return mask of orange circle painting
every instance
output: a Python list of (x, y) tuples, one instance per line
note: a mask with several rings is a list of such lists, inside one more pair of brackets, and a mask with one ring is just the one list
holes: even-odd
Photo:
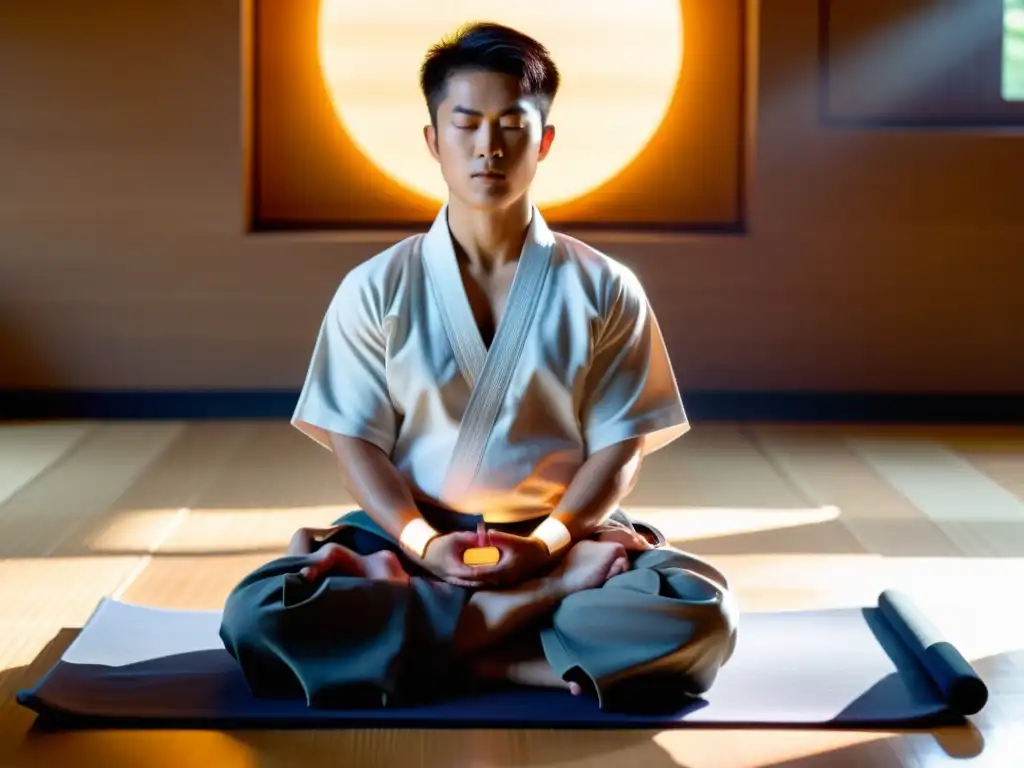
[(541, 166), (533, 187), (534, 201), (542, 207), (571, 202), (594, 190), (628, 166), (641, 153), (661, 125), (674, 96), (683, 60), (683, 14), (680, 0), (519, 0), (515, 4), (502, 0), (390, 0), (322, 0), (319, 13), (318, 48), (320, 65), (336, 117), (352, 142), (381, 172), (410, 191), (439, 202), (448, 197), (444, 182), (422, 139), (422, 127), (430, 120), (417, 78), (428, 48), (466, 23), (480, 20), (504, 23), (536, 38), (549, 49), (562, 74), (562, 84), (549, 118), (558, 134), (551, 153)]

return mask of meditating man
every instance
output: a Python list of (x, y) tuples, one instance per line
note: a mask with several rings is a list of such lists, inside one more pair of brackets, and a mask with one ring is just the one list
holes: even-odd
[(341, 479), (361, 508), (325, 530), (299, 530), (287, 554), (255, 570), (234, 589), (225, 606), (221, 636), (257, 696), (302, 696), (309, 706), (399, 706), (443, 696), (489, 679), (564, 689), (596, 698), (600, 706), (619, 708), (657, 691), (697, 697), (708, 690), (735, 645), (736, 612), (723, 575), (703, 561), (669, 547), (658, 530), (628, 517), (618, 506), (635, 485), (642, 458), (683, 434), (689, 426), (659, 328), (641, 285), (627, 268), (579, 241), (551, 231), (531, 200), (530, 183), (556, 138), (547, 118), (560, 81), (547, 50), (535, 40), (497, 24), (478, 24), (431, 49), (422, 67), (421, 82), (430, 117), (424, 136), (450, 192), (429, 232), (406, 239), (357, 266), (341, 282), (326, 312), (292, 423), (335, 456)]

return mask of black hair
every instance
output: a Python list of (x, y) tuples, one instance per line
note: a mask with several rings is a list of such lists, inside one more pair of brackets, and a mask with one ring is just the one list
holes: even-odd
[(428, 106), (432, 124), (436, 125), (438, 105), (444, 100), (449, 78), (458, 71), (481, 70), (505, 74), (518, 79), (524, 92), (534, 97), (538, 102), (542, 117), (545, 122), (560, 83), (560, 74), (547, 49), (536, 40), (518, 31), (496, 23), (479, 22), (464, 26), (451, 37), (443, 39), (429, 50), (421, 68), (420, 85)]

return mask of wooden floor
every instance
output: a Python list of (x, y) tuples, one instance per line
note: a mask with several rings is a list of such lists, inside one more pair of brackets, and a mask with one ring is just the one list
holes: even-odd
[(685, 730), (666, 732), (320, 732), (316, 733), (106, 732), (43, 735), (31, 732), (32, 716), (13, 701), (14, 691), (35, 681), (62, 652), (103, 595), (169, 608), (219, 608), (230, 586), (255, 566), (281, 552), (295, 527), (328, 522), (350, 506), (327, 454), (282, 422), (0, 424), (0, 764), (14, 766), (215, 766), (222, 768), (345, 766), (688, 766), (870, 767), (943, 765), (948, 762), (1009, 768), (1022, 763), (1024, 733), (1024, 429), (880, 428), (698, 425), (687, 437), (649, 460), (628, 508), (660, 525), (675, 543), (708, 556), (732, 578), (745, 609), (788, 609), (871, 604), (885, 586), (910, 592), (985, 677), (992, 693), (990, 703), (969, 727), (915, 734), (776, 731)]

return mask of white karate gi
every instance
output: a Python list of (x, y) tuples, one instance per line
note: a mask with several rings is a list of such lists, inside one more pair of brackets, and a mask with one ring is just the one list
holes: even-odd
[(463, 286), (444, 206), (428, 233), (408, 238), (359, 265), (345, 277), (326, 311), (292, 424), (330, 450), (329, 432), (365, 439), (385, 451), (419, 500), (467, 514), (482, 514), (487, 522), (508, 523), (542, 517), (554, 510), (578, 469), (591, 454), (630, 437), (645, 436), (645, 455), (659, 449), (686, 432), (689, 425), (660, 329), (640, 283), (628, 268), (576, 239), (551, 231), (536, 208), (504, 312), (489, 351), (481, 337)]

